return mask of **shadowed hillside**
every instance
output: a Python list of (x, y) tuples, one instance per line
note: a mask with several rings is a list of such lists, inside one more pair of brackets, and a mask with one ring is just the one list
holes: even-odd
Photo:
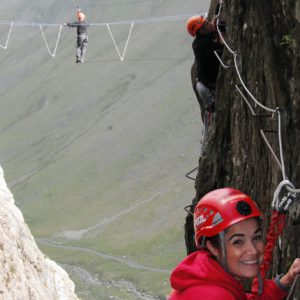
[[(190, 203), (194, 193), (193, 184), (183, 176), (196, 165), (200, 153), (201, 123), (199, 108), (191, 87), (189, 70), (193, 60), (190, 37), (185, 33), (185, 19), (173, 21), (135, 23), (122, 63), (106, 26), (90, 26), (89, 31), (89, 41), (86, 64), (75, 64), (75, 30), (68, 28), (62, 29), (55, 57), (50, 56), (38, 26), (13, 26), (7, 49), (0, 49), (1, 78), (0, 83), (1, 104), (0, 133), (0, 162), (5, 172), (8, 186), (12, 190), (16, 202), (43, 252), (64, 266), (76, 284), (76, 294), (83, 299), (107, 299), (109, 295), (119, 299), (151, 299), (164, 296), (169, 291), (168, 280), (169, 271), (185, 254), (183, 236), (184, 206)], [(86, 13), (88, 23), (113, 22), (200, 13), (208, 10), (209, 1), (192, 0), (183, 2), (178, 0), (138, 1), (75, 1), (62, 3), (58, 1), (1, 1), (0, 20), (19, 22), (60, 24), (74, 20), (77, 4)], [(125, 47), (130, 27), (129, 23), (109, 26), (121, 53)], [(58, 26), (42, 26), (50, 50), (54, 50), (59, 30)], [(0, 44), (4, 46), (10, 25), (0, 25)]]

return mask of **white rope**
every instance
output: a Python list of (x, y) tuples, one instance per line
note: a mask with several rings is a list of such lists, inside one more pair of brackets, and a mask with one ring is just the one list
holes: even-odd
[[(123, 61), (125, 56), (133, 28), (134, 24), (161, 22), (172, 21), (185, 20), (189, 17), (195, 14), (186, 14), (184, 15), (180, 15), (160, 17), (148, 18), (132, 20), (112, 22), (98, 23), (90, 23), (89, 26), (106, 26), (108, 30), (121, 61)], [(32, 22), (21, 22), (23, 21), (16, 22), (0, 21), (0, 25), (9, 25), (10, 23), (10, 28), (7, 40), (5, 46), (0, 45), (1, 48), (6, 49), (8, 44), (13, 25), (18, 26), (27, 26), (34, 27), (38, 26), (41, 32), (47, 49), (49, 54), (53, 57), (55, 57), (60, 37), (63, 24), (44, 23)], [(125, 24), (129, 24), (131, 25), (129, 33), (126, 42), (123, 52), (121, 54), (110, 28), (111, 25), (123, 25)], [(42, 27), (48, 26), (46, 27), (55, 26), (59, 26), (59, 31), (55, 47), (53, 51), (51, 51)], [(200, 13), (200, 15), (207, 16), (207, 13)]]
[(219, 7), (218, 12), (215, 16), (216, 19), (217, 17), (217, 21), (218, 21), (221, 14), (222, 8), (223, 0), (219, 0), (219, 5), (220, 3)]
[(245, 90), (255, 103), (259, 106), (267, 111), (274, 113), (277, 111), (274, 109), (269, 108), (260, 103), (253, 95), (248, 89), (245, 84), (242, 78), (237, 65), (237, 53), (235, 52), (233, 56), (234, 56), (234, 61), (236, 72), (241, 83)]
[[(278, 138), (279, 142), (280, 160), (278, 158), (268, 140), (265, 135), (263, 130), (260, 130), (261, 136), (262, 134), (263, 139), (277, 163), (282, 172), (283, 181), (288, 180), (285, 171), (284, 159), (282, 142), (281, 125), (281, 114), (279, 108), (273, 109), (268, 107), (264, 105), (254, 97), (247, 87), (243, 80), (238, 67), (237, 60), (238, 53), (230, 48), (226, 42), (218, 26), (219, 22), (220, 15), (223, 3), (221, 1), (219, 11), (217, 17), (217, 25), (216, 27), (220, 38), (225, 46), (228, 50), (233, 56), (236, 72), (240, 82), (247, 93), (251, 98), (254, 102), (257, 105), (268, 112), (277, 113), (278, 121)], [(257, 116), (247, 99), (237, 85), (235, 85), (236, 88), (245, 101), (251, 112), (255, 116)], [(291, 192), (300, 193), (300, 189), (296, 189), (291, 183), (289, 184), (285, 184), (287, 189)], [(220, 58), (216, 55), (220, 62), (223, 67), (226, 68), (228, 67), (222, 62)]]
[(12, 20), (9, 31), (5, 45), (5, 46), (0, 45), (0, 47), (6, 50), (7, 48), (10, 37), (12, 30), (13, 26), (13, 22)]
[[(172, 21), (185, 20), (190, 17), (196, 14), (194, 13), (189, 13), (191, 14), (178, 15), (170, 16), (158, 17), (139, 19), (127, 20), (111, 22), (91, 23), (88, 24), (91, 26), (106, 26), (107, 24), (112, 25), (118, 25), (136, 23), (134, 24), (149, 23), (159, 22)], [(60, 23), (51, 23), (29, 22), (24, 22), (20, 21), (13, 23), (17, 26), (31, 26), (31, 27), (43, 25), (41, 26), (56, 26), (63, 25)], [(1, 21), (0, 19), (0, 25), (8, 25), (12, 22), (5, 21)], [(207, 16), (207, 12), (196, 13), (205, 17)]]
[(287, 177), (285, 171), (284, 159), (283, 152), (282, 140), (281, 131), (281, 116), (280, 111), (281, 110), (277, 109), (278, 121), (278, 134), (279, 146), (280, 158), (282, 169), (282, 174), (283, 180), (287, 180)]
[[(219, 36), (226, 47), (231, 54), (233, 55), (236, 72), (241, 83), (245, 90), (255, 103), (262, 108), (270, 112), (274, 113), (277, 111), (274, 109), (272, 109), (265, 106), (258, 101), (249, 90), (246, 86), (241, 76), (240, 72), (238, 68), (237, 59), (238, 53), (230, 48), (226, 42), (218, 26), (219, 22), (220, 13), (221, 11), (223, 2), (221, 2), (220, 5), (217, 21), (217, 26), (216, 26)], [(222, 66), (224, 65), (222, 62)]]
[(288, 191), (292, 192), (293, 193), (300, 193), (300, 189), (295, 188), (291, 188), (290, 186), (285, 187), (289, 190)]
[(62, 29), (63, 26), (61, 25), (60, 24), (58, 36), (56, 42), (55, 47), (53, 52), (51, 53), (49, 46), (44, 33), (43, 30), (42, 25), (39, 25), (39, 27), (40, 29), (45, 43), (49, 54), (53, 57), (55, 57), (57, 49), (60, 36)]
[(248, 100), (236, 84), (235, 87), (242, 97), (248, 106), (253, 116), (257, 116), (257, 115), (254, 111), (251, 105)]
[(115, 46), (117, 52), (119, 56), (121, 61), (125, 60), (124, 59), (125, 54), (129, 41), (132, 31), (134, 24), (132, 21), (130, 29), (126, 42), (122, 55), (121, 55), (118, 47), (116, 43), (113, 35), (111, 31), (110, 27), (108, 23), (106, 25), (113, 42)]
[(260, 132), (266, 144), (270, 151), (277, 163), (280, 169), (282, 170), (282, 166), (280, 161), (275, 153), (275, 152), (269, 142), (266, 136), (265, 135), (263, 130), (261, 128)]
[[(112, 25), (121, 25), (135, 23), (135, 24), (150, 23), (161, 22), (172, 21), (185, 20), (190, 17), (194, 15), (195, 14), (189, 14), (185, 15), (169, 16), (163, 17), (147, 18), (143, 19), (139, 19), (120, 21), (113, 22), (97, 23), (90, 23), (91, 26), (102, 26), (107, 24)], [(202, 13), (200, 14), (204, 16), (208, 14), (206, 13)]]
[[(280, 157), (282, 168), (282, 175), (284, 180), (288, 180), (285, 171), (284, 158), (282, 141), (281, 128), (281, 115), (279, 107), (276, 112), (277, 112), (278, 116), (278, 137), (279, 143)], [(300, 189), (296, 189), (291, 183), (287, 185), (286, 186), (286, 187), (290, 192), (295, 193), (300, 193)]]
[(217, 58), (222, 66), (222, 67), (226, 69), (231, 67), (226, 65), (225, 65), (221, 59), (217, 52), (217, 50), (214, 50), (214, 53)]
[(221, 37), (222, 42), (226, 47), (231, 54), (234, 55), (235, 53), (236, 52), (232, 50), (226, 42), (220, 30), (219, 29), (218, 25), (219, 21), (219, 19), (217, 19), (217, 26), (216, 26), (220, 39)]

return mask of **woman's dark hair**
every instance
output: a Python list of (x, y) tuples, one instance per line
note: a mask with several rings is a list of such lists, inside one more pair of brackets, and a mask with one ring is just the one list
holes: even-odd
[(206, 241), (210, 241), (213, 247), (217, 249), (220, 249), (220, 238), (218, 233), (217, 235), (210, 237), (206, 237)]

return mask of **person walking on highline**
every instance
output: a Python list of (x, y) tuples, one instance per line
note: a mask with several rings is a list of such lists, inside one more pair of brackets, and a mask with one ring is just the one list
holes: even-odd
[(64, 23), (64, 26), (73, 27), (77, 27), (77, 33), (76, 54), (76, 63), (83, 63), (84, 61), (87, 48), (88, 40), (87, 27), (90, 25), (86, 23), (85, 18), (86, 18), (84, 13), (82, 12), (81, 11), (79, 7), (77, 9), (77, 17), (78, 21), (71, 23)]

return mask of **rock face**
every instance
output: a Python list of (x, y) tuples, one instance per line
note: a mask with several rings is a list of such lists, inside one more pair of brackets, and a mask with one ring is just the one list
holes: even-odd
[[(281, 127), (284, 162), (286, 176), (296, 187), (300, 188), (300, 159), (299, 155), (300, 143), (300, 34), (300, 2), (296, 0), (250, 1), (240, 1), (226, 0), (223, 8), (226, 16), (226, 40), (231, 49), (237, 53), (236, 62), (240, 73), (247, 87), (255, 97), (264, 105), (273, 109), (280, 108), (281, 116)], [(278, 116), (265, 110), (254, 104), (241, 85), (234, 64), (233, 55), (226, 49), (221, 60), (231, 68), (225, 69), (221, 67), (217, 83), (216, 111), (213, 122), (203, 143), (203, 149), (199, 162), (198, 173), (195, 186), (196, 192), (194, 203), (198, 201), (205, 193), (219, 187), (231, 186), (239, 189), (251, 195), (259, 204), (268, 219), (270, 215), (270, 208), (274, 191), (283, 178), (282, 172), (268, 148), (261, 135), (261, 129), (270, 129), (265, 134), (276, 154), (280, 159), (278, 137)], [(300, 254), (299, 226), (300, 210), (299, 200), (288, 212), (287, 225), (282, 238), (282, 250), (277, 249), (273, 270), (279, 272), (285, 271), (290, 261)], [(186, 244), (188, 253), (194, 251), (192, 217), (187, 215), (186, 224)], [(236, 89), (235, 84), (242, 91), (254, 110), (255, 114), (268, 116), (254, 116), (246, 103)]]
[(13, 196), (7, 187), (3, 174), (2, 168), (0, 166), (0, 222), (1, 226), (0, 235), (0, 264), (1, 268), (0, 283), (0, 299), (36, 299), (46, 300), (44, 299), (67, 300), (78, 299), (74, 292), (74, 285), (65, 271), (54, 262), (43, 255), (37, 246), (24, 220), (21, 212), (14, 204)]

